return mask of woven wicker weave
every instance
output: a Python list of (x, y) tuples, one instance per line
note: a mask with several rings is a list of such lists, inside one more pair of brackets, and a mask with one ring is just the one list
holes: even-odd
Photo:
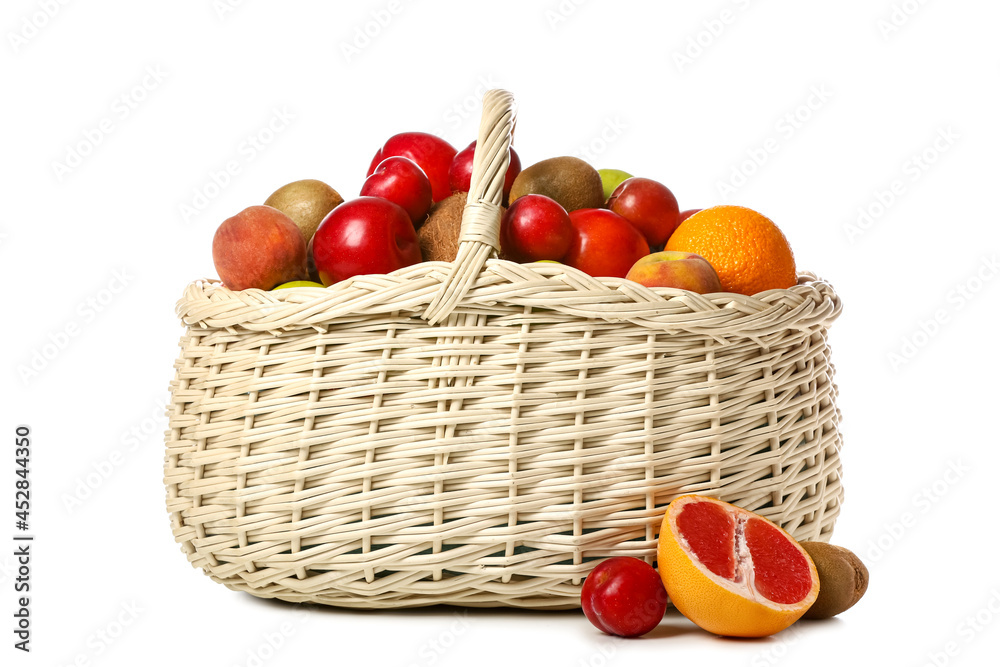
[(795, 287), (748, 296), (647, 288), (622, 279), (595, 278), (555, 263), (522, 265), (494, 259), (502, 184), (513, 121), (513, 99), (501, 90), (486, 95), (460, 254), (455, 263), (426, 262), (386, 275), (359, 276), (329, 288), (231, 291), (207, 280), (189, 285), (177, 307), (188, 332), (181, 339), (166, 446), (165, 480), (174, 535), (192, 563), (229, 587), (263, 597), (354, 607), (399, 607), (435, 604), (561, 608), (578, 606), (581, 581), (598, 559), (631, 554), (653, 562), (663, 508), (675, 495), (694, 492), (712, 495), (766, 515), (800, 539), (829, 540), (842, 498), (837, 407), (825, 332), (841, 310), (832, 287), (806, 273)]

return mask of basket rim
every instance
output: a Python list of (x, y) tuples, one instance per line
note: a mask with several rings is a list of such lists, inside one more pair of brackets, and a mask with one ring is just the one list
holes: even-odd
[[(507, 313), (530, 310), (548, 310), (582, 320), (632, 323), (652, 330), (702, 335), (720, 339), (754, 338), (778, 331), (826, 328), (840, 315), (842, 303), (831, 285), (811, 272), (800, 272), (795, 287), (769, 290), (750, 296), (729, 292), (702, 294), (674, 288), (650, 288), (623, 278), (595, 278), (571, 266), (548, 263), (519, 264), (508, 260), (490, 258), (457, 309), (464, 312)], [(235, 291), (210, 278), (189, 283), (175, 309), (178, 316), (187, 327), (202, 329), (246, 330), (280, 335), (284, 332), (307, 329), (324, 332), (336, 321), (368, 317), (420, 317), (447, 276), (450, 262), (423, 262), (386, 274), (358, 275), (328, 287), (296, 287), (273, 291), (254, 289)]]

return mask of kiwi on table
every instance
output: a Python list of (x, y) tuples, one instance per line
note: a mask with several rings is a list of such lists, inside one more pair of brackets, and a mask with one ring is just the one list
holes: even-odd
[(322, 181), (311, 179), (305, 179), (286, 184), (270, 195), (263, 204), (280, 210), (293, 220), (302, 233), (304, 239), (308, 243), (321, 222), (331, 210), (344, 201), (337, 191)]
[(816, 600), (802, 617), (808, 619), (827, 619), (846, 611), (859, 601), (867, 590), (869, 579), (868, 570), (860, 558), (848, 549), (827, 543), (806, 541), (800, 543), (815, 564), (820, 581), (820, 591)]
[(539, 194), (547, 196), (561, 204), (568, 212), (584, 208), (601, 208), (605, 202), (604, 191), (601, 177), (597, 170), (586, 162), (576, 157), (564, 156), (544, 160), (522, 170), (513, 182), (508, 200), (511, 204), (518, 198), (527, 194)]

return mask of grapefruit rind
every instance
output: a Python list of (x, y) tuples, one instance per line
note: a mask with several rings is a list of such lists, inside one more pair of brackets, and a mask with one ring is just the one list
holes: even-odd
[[(689, 495), (676, 498), (668, 508), (661, 527), (658, 552), (658, 569), (671, 600), (680, 612), (701, 628), (718, 635), (741, 637), (762, 637), (777, 633), (798, 620), (813, 603), (819, 593), (819, 580), (815, 566), (805, 551), (783, 530), (766, 519), (746, 510), (703, 496)], [(689, 545), (677, 528), (677, 517), (688, 502), (713, 502), (725, 507), (736, 516), (755, 517), (772, 525), (790, 540), (805, 557), (813, 584), (808, 593), (799, 601), (788, 605), (772, 601), (759, 594), (753, 584), (752, 557), (743, 540), (736, 556), (740, 564), (736, 580), (730, 581), (713, 573), (692, 555)]]

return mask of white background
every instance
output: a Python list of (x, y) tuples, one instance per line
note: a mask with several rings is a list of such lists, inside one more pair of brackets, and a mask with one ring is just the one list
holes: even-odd
[[(998, 219), (996, 203), (1000, 56), (995, 34), (1000, 8), (995, 2), (716, 0), (710, 3), (575, 1), (480, 3), (424, 0), (176, 2), (7, 0), (0, 18), (3, 98), (0, 263), (4, 288), (2, 406), (4, 442), (1, 536), (7, 545), (13, 530), (13, 431), (19, 423), (33, 428), (33, 653), (13, 650), (13, 548), (0, 547), (2, 664), (151, 664), (249, 665), (262, 650), (266, 665), (345, 664), (410, 665), (525, 664), (568, 665), (704, 665), (987, 664), (1000, 648), (1000, 577), (996, 570), (997, 373)], [(181, 330), (172, 310), (187, 281), (214, 275), (209, 245), (217, 224), (290, 180), (318, 177), (353, 198), (375, 150), (394, 132), (438, 131), (460, 149), (475, 137), (478, 97), (487, 85), (511, 89), (520, 103), (516, 146), (525, 165), (555, 155), (582, 154), (597, 167), (618, 167), (666, 182), (685, 208), (739, 202), (776, 220), (795, 248), (799, 266), (831, 280), (846, 305), (831, 334), (843, 420), (846, 500), (833, 540), (860, 553), (872, 571), (869, 594), (855, 609), (830, 622), (802, 624), (767, 640), (742, 641), (713, 638), (673, 612), (644, 640), (615, 641), (593, 629), (579, 612), (460, 611), (450, 608), (394, 612), (323, 611), (303, 616), (293, 607), (231, 592), (192, 569), (171, 539), (162, 486), (163, 407)], [(294, 118), (251, 158), (244, 141), (266, 128), (276, 109)], [(100, 141), (69, 171), (58, 166), (100, 129)], [(211, 188), (212, 175), (234, 159), (241, 169), (223, 188)], [(85, 481), (116, 452), (118, 464), (92, 489)], [(197, 191), (212, 197), (192, 216)], [(873, 211), (859, 226), (859, 208)]]

